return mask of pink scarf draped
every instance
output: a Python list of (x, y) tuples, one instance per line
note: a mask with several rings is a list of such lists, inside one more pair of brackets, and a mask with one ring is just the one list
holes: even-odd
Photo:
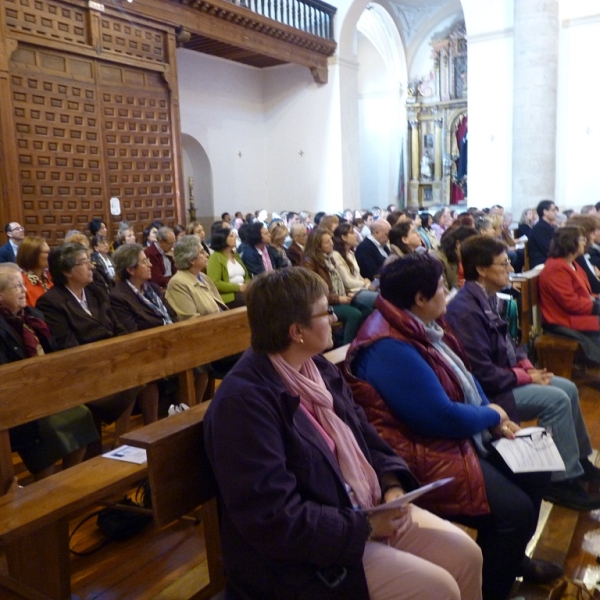
[(336, 458), (345, 481), (352, 489), (361, 508), (367, 509), (379, 504), (381, 497), (381, 491), (376, 473), (364, 455), (348, 425), (337, 416), (333, 409), (333, 397), (325, 385), (320, 373), (312, 359), (307, 360), (302, 366), (299, 372), (294, 369), (278, 354), (268, 355), (273, 366), (282, 379), (287, 391), (293, 395), (298, 395), (302, 406), (312, 415), (334, 442), (337, 452)]

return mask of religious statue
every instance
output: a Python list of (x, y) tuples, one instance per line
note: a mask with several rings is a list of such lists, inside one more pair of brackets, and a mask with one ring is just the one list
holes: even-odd
[(423, 179), (432, 179), (432, 162), (428, 154), (424, 153), (420, 163), (421, 177)]

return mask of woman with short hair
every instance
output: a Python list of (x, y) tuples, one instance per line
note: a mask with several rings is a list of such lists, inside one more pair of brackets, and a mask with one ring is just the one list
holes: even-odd
[(233, 228), (220, 228), (215, 231), (211, 239), (211, 247), (213, 251), (208, 260), (207, 269), (207, 274), (218, 290), (224, 303), (230, 308), (245, 306), (244, 292), (250, 279), (249, 274), (241, 258), (235, 250), (236, 238)]
[(21, 268), (23, 281), (26, 289), (26, 305), (34, 308), (39, 297), (52, 287), (53, 284), (48, 269), (48, 258), (50, 249), (45, 239), (39, 236), (26, 236), (19, 246), (16, 258), (17, 265)]
[(463, 531), (412, 504), (405, 508), (370, 512), (373, 507), (387, 503), (419, 485), (402, 460), (375, 433), (353, 401), (351, 393), (338, 369), (319, 354), (332, 347), (332, 314), (328, 306), (327, 288), (321, 278), (306, 269), (295, 267), (268, 272), (251, 281), (246, 294), (252, 344), (219, 387), (204, 420), (204, 443), (217, 482), (224, 564), (228, 577), (227, 592), (249, 599), (286, 600), (292, 595), (298, 600), (402, 600), (410, 598), (445, 600), (476, 600), (480, 599), (481, 552)]
[(413, 253), (392, 263), (382, 271), (377, 309), (364, 324), (347, 354), (346, 373), (356, 399), (380, 434), (408, 463), (422, 483), (452, 476), (454, 480), (439, 490), (423, 496), (419, 501), (420, 505), (443, 517), (478, 530), (477, 541), (483, 551), (483, 600), (506, 600), (517, 575), (538, 582), (551, 580), (563, 572), (557, 565), (532, 561), (525, 556), (525, 549), (536, 528), (543, 492), (549, 481), (549, 473), (513, 473), (491, 446), (491, 440), (503, 437), (511, 439), (519, 428), (498, 404), (490, 404), (478, 383), (471, 374), (465, 353), (452, 333), (437, 323), (445, 312), (447, 290), (444, 285), (442, 264), (430, 255)]
[[(34, 479), (38, 480), (53, 474), (55, 463), (62, 459), (63, 470), (81, 462), (88, 445), (99, 440), (90, 411), (84, 406), (77, 406), (11, 429), (9, 433), (13, 451), (18, 451), (27, 469), (34, 475)], [(6, 364), (36, 356), (40, 356), (57, 349), (41, 312), (26, 304), (26, 289), (18, 266), (13, 263), (0, 264), (0, 364)]]
[[(126, 334), (126, 330), (119, 322), (111, 307), (108, 296), (105, 291), (98, 286), (90, 285), (93, 281), (93, 267), (86, 247), (77, 243), (66, 243), (51, 250), (49, 258), (49, 266), (54, 286), (38, 299), (37, 308), (41, 310), (59, 348), (65, 349)], [(109, 424), (115, 422), (115, 434), (116, 438), (125, 433), (129, 425), (129, 420), (135, 399), (140, 390), (140, 386), (90, 402), (88, 405), (99, 427), (102, 420)]]

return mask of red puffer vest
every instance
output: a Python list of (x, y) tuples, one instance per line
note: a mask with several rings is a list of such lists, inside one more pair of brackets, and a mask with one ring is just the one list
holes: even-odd
[[(473, 516), (486, 514), (490, 512), (478, 456), (471, 440), (435, 439), (416, 434), (409, 427), (394, 416), (376, 390), (369, 383), (352, 376), (352, 363), (359, 349), (370, 345), (381, 338), (391, 338), (408, 342), (415, 348), (434, 371), (450, 399), (455, 402), (465, 402), (460, 382), (445, 360), (429, 341), (421, 324), (404, 312), (378, 296), (375, 311), (366, 321), (349, 349), (345, 365), (345, 376), (352, 389), (355, 400), (365, 411), (368, 419), (375, 427), (383, 439), (406, 461), (414, 475), (424, 484), (453, 475), (454, 481), (439, 489), (424, 495), (416, 501), (418, 505), (438, 515), (449, 517), (463, 515)], [(463, 361), (469, 369), (469, 363), (457, 340), (445, 329), (444, 341)], [(425, 386), (422, 393), (428, 393)]]

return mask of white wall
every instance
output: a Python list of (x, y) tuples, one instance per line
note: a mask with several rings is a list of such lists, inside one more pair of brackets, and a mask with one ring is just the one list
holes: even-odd
[[(214, 210), (216, 214), (238, 210), (245, 212), (263, 208), (268, 195), (267, 174), (266, 140), (264, 124), (263, 77), (261, 70), (184, 49), (177, 50), (182, 133), (190, 135), (200, 143), (208, 155), (213, 172)], [(195, 182), (198, 187), (202, 182)]]
[(558, 121), (557, 142), (557, 171), (556, 202), (562, 208), (571, 207), (577, 209), (586, 204), (594, 204), (600, 200), (600, 186), (598, 182), (598, 151), (600, 147), (600, 113), (598, 109), (600, 86), (595, 67), (595, 49), (600, 38), (600, 8), (597, 3), (570, 1), (561, 4), (561, 22), (559, 68)]

